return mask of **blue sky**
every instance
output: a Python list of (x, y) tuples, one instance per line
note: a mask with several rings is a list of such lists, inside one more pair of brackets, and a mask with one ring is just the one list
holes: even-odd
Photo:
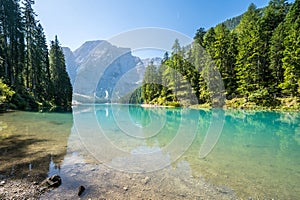
[(53, 39), (57, 34), (62, 46), (67, 46), (74, 50), (86, 41), (91, 40), (107, 39), (119, 33), (133, 29), (144, 27), (156, 27), (172, 29), (180, 32), (192, 38), (199, 27), (209, 28), (227, 19), (241, 14), (246, 11), (251, 2), (260, 7), (268, 5), (269, 0), (36, 0), (34, 7), (39, 19), (45, 30), (46, 36), (48, 41)]

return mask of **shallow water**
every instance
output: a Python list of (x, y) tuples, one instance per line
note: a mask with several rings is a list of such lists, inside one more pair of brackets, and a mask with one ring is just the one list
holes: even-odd
[(231, 110), (204, 110), (149, 108), (126, 105), (98, 105), (73, 107), (73, 114), (13, 112), (0, 115), (0, 178), (7, 177), (22, 178), (37, 175), (46, 177), (55, 174), (60, 174), (63, 181), (62, 186), (42, 196), (46, 199), (63, 197), (69, 199), (76, 197), (76, 188), (80, 185), (85, 185), (87, 189), (83, 197), (90, 198), (168, 198), (179, 199), (183, 198), (222, 199), (248, 198), (261, 199), (297, 199), (300, 195), (300, 122), (300, 113), (294, 112), (275, 112)]

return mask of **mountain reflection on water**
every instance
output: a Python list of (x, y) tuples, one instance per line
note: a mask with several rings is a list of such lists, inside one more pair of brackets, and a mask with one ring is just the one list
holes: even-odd
[[(63, 197), (72, 198), (79, 185), (85, 185), (88, 189), (84, 197), (123, 198), (131, 197), (138, 198), (179, 198), (234, 199), (236, 194), (239, 198), (282, 199), (296, 199), (300, 194), (299, 183), (300, 185), (300, 114), (296, 112), (280, 112), (229, 110), (203, 110), (160, 108), (143, 108), (139, 106), (125, 105), (106, 105), (77, 106), (73, 108), (73, 114), (15, 112), (0, 114), (0, 176), (22, 178), (35, 175), (49, 176), (58, 173), (63, 179), (63, 185), (42, 197), (46, 199)], [(215, 130), (211, 119), (224, 119), (223, 131), (213, 151), (202, 160), (199, 156), (199, 151), (209, 130)]]

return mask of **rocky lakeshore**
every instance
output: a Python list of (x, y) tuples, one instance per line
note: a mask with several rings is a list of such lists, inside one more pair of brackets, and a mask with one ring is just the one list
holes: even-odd
[(39, 186), (37, 182), (27, 179), (18, 180), (12, 179), (3, 179), (1, 180), (0, 189), (0, 199), (3, 200), (8, 200), (12, 199), (17, 200), (26, 199), (30, 200), (39, 199), (41, 193), (39, 191)]
[[(62, 185), (56, 188), (52, 188), (46, 191), (42, 191), (42, 181), (37, 181), (41, 179), (36, 177), (36, 182), (33, 178), (17, 179), (2, 179), (0, 187), (0, 199), (6, 200), (15, 199), (96, 199), (219, 199), (223, 200), (232, 199), (237, 199), (233, 190), (225, 187), (218, 187), (211, 184), (200, 178), (195, 178), (190, 175), (185, 174), (180, 170), (172, 170), (172, 173), (162, 170), (158, 172), (137, 174), (124, 173), (110, 169), (102, 165), (82, 164), (78, 164), (76, 168), (70, 169), (62, 173)], [(83, 187), (83, 191), (79, 191)]]

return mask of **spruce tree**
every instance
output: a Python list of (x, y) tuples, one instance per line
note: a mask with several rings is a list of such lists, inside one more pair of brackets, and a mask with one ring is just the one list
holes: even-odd
[(71, 105), (72, 95), (72, 88), (70, 80), (67, 73), (66, 68), (64, 56), (63, 52), (58, 40), (57, 36), (55, 36), (55, 40), (51, 42), (49, 58), (50, 62), (50, 69), (52, 85), (51, 93), (53, 97), (53, 101), (55, 105), (60, 106), (67, 106)]
[(278, 25), (273, 34), (271, 38), (270, 45), (269, 55), (270, 57), (270, 70), (272, 78), (269, 86), (270, 88), (271, 93), (272, 93), (276, 96), (280, 96), (281, 94), (281, 89), (279, 86), (284, 80), (284, 72), (282, 60), (284, 56), (284, 48), (285, 50), (284, 44), (284, 40), (286, 36), (286, 32), (285, 25), (282, 21), (282, 23)]
[(282, 89), (284, 94), (288, 96), (299, 96), (298, 90), (299, 86), (300, 74), (300, 46), (299, 48), (300, 40), (300, 0), (296, 0), (286, 17), (285, 24), (287, 35), (284, 40), (284, 49), (282, 62), (284, 71), (284, 81), (280, 86)]
[[(276, 72), (281, 71), (278, 65), (278, 59), (281, 57), (280, 52), (280, 46), (278, 45), (278, 41), (282, 37), (281, 32), (282, 26), (276, 31), (278, 25), (282, 23), (288, 11), (289, 5), (286, 0), (271, 0), (266, 8), (263, 10), (262, 17), (259, 22), (260, 36), (264, 44), (262, 47), (261, 56), (261, 61), (262, 65), (267, 67), (262, 68), (263, 70), (262, 75), (264, 78), (263, 85), (269, 88), (269, 92), (274, 94), (278, 93), (278, 89), (277, 91), (275, 87), (279, 84), (274, 84), (274, 78), (278, 83), (278, 75), (280, 76), (280, 73), (278, 74)], [(272, 45), (276, 45), (273, 48)], [(273, 52), (277, 50), (279, 52)]]
[(39, 66), (36, 66), (35, 57), (36, 52), (35, 51), (36, 47), (35, 38), (37, 28), (36, 25), (35, 13), (33, 10), (32, 6), (35, 2), (32, 0), (25, 0), (24, 3), (23, 13), (24, 23), (24, 27), (26, 46), (25, 75), (25, 83), (27, 90), (31, 91), (34, 95), (35, 97), (37, 96), (36, 92), (36, 88), (37, 82), (36, 84), (37, 68)]
[(266, 89), (263, 84), (264, 80), (264, 71), (267, 66), (263, 65), (263, 48), (262, 48), (264, 44), (260, 34), (260, 31), (258, 22), (260, 19), (260, 14), (255, 5), (251, 4), (246, 12), (243, 16), (240, 23), (237, 28), (238, 38), (238, 52), (236, 66), (237, 72), (238, 86), (237, 90), (239, 94), (248, 97), (249, 95)]
[(217, 68), (221, 74), (227, 94), (227, 95), (231, 95), (235, 92), (236, 84), (235, 69), (236, 55), (237, 53), (235, 41), (236, 41), (235, 36), (234, 34), (230, 32), (228, 28), (223, 24), (220, 24), (215, 27), (215, 38), (211, 48), (214, 53), (214, 55), (213, 59), (215, 63)]
[(194, 42), (195, 42), (201, 46), (203, 47), (204, 43), (203, 45), (204, 36), (206, 33), (205, 28), (202, 27), (200, 28), (196, 31), (196, 33), (194, 37)]
[(3, 81), (17, 91), (22, 90), (22, 84), (23, 82), (21, 74), (23, 69), (24, 59), (24, 41), (23, 26), (22, 22), (20, 5), (18, 0), (2, 0), (0, 3), (0, 38), (1, 42), (0, 45), (1, 57), (0, 66), (1, 64), (0, 76), (3, 77)]
[(142, 89), (142, 97), (146, 103), (151, 103), (158, 95), (158, 84), (157, 80), (158, 76), (156, 68), (153, 64), (153, 62), (151, 62), (147, 67), (145, 72), (144, 77)]
[(51, 88), (51, 79), (49, 62), (48, 47), (46, 42), (46, 38), (42, 27), (41, 24), (38, 24), (36, 34), (36, 39), (35, 37), (36, 43), (35, 54), (34, 59), (35, 57), (35, 64), (33, 64), (37, 67), (37, 71), (34, 77), (35, 77), (37, 98), (41, 101), (47, 101), (51, 100), (49, 92), (50, 92)]

